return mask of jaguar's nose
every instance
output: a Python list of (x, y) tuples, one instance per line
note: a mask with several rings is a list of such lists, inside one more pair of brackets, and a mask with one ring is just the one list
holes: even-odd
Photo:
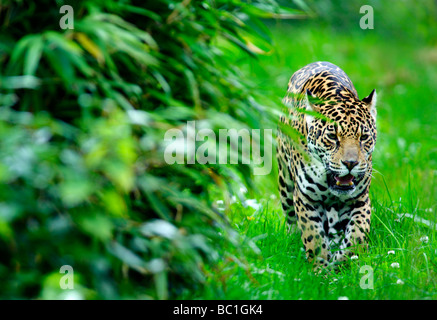
[(342, 162), (349, 170), (350, 171), (356, 166), (357, 166), (359, 162), (354, 160), (350, 160), (348, 161), (342, 161)]

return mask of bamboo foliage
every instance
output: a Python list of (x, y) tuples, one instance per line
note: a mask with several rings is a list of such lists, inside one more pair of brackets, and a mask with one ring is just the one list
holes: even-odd
[(227, 57), (234, 50), (242, 50), (253, 57), (273, 51), (262, 18), (291, 19), (304, 17), (300, 11), (284, 8), (272, 0), (244, 1), (237, 0), (201, 1), (80, 1), (70, 4), (74, 10), (74, 29), (62, 30), (59, 25), (61, 1), (22, 2), (17, 0), (2, 2), (0, 9), (0, 275), (2, 281), (2, 298), (63, 298), (67, 293), (59, 287), (61, 265), (70, 265), (75, 271), (75, 289), (80, 298), (171, 298), (205, 283), (201, 265), (220, 259), (214, 247), (219, 241), (238, 241), (223, 215), (212, 207), (211, 189), (233, 193), (233, 181), (251, 185), (250, 165), (168, 165), (164, 160), (164, 133), (171, 128), (185, 129), (187, 121), (196, 121), (213, 130), (221, 128), (261, 128), (271, 125), (271, 110), (257, 101), (256, 91), (250, 83), (241, 79), (238, 66), (229, 64)]

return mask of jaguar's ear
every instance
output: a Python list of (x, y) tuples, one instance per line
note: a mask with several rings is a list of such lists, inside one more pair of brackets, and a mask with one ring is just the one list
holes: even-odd
[(377, 95), (375, 89), (374, 89), (368, 96), (362, 99), (362, 103), (363, 102), (366, 104), (371, 115), (374, 119), (376, 122), (377, 112), (376, 107), (377, 99)]
[[(319, 111), (319, 107), (315, 105), (312, 101), (316, 100), (318, 98), (315, 96), (307, 89), (305, 92), (304, 101), (305, 109), (308, 111), (314, 112), (318, 112)], [(309, 128), (314, 118), (314, 116), (307, 114), (305, 114), (306, 120), (308, 127)]]

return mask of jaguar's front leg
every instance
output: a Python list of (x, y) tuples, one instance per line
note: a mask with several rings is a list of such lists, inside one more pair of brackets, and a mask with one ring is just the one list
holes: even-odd
[(323, 208), (319, 204), (309, 201), (307, 197), (303, 196), (300, 192), (298, 188), (295, 188), (294, 200), (298, 224), (298, 226), (301, 232), (301, 238), (304, 245), (307, 258), (310, 262), (314, 260), (315, 268), (322, 266), (324, 267), (328, 266), (331, 255), (329, 249), (329, 245), (328, 236), (325, 231), (324, 226), (325, 218)]
[(358, 200), (352, 204), (353, 208), (350, 212), (348, 217), (349, 221), (345, 229), (345, 236), (340, 245), (340, 250), (335, 253), (334, 258), (334, 262), (339, 262), (347, 260), (348, 257), (362, 252), (368, 248), (367, 239), (370, 228), (370, 218), (371, 214), (370, 201), (368, 197)]

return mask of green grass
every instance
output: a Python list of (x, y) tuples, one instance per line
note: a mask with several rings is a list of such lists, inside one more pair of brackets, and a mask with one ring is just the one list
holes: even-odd
[[(227, 258), (209, 269), (206, 290), (183, 298), (208, 299), (337, 299), (344, 297), (351, 299), (437, 299), (437, 242), (436, 225), (437, 199), (437, 115), (435, 105), (437, 94), (437, 49), (417, 41), (399, 38), (389, 39), (378, 33), (360, 30), (348, 33), (338, 33), (325, 28), (306, 27), (300, 24), (292, 26), (275, 26), (272, 36), (278, 49), (273, 55), (261, 57), (259, 61), (235, 60), (238, 64), (246, 65), (247, 74), (268, 99), (281, 99), (285, 92), (287, 81), (294, 71), (311, 62), (321, 60), (333, 62), (343, 68), (352, 80), (361, 98), (367, 96), (374, 87), (379, 94), (378, 111), (378, 139), (374, 159), (375, 171), (371, 189), (371, 198), (373, 208), (369, 250), (357, 259), (345, 264), (340, 271), (317, 276), (312, 271), (311, 265), (306, 261), (299, 233), (289, 232), (281, 211), (277, 191), (275, 174), (260, 178), (261, 195), (257, 200), (262, 204), (259, 210), (244, 207), (237, 202), (225, 211), (239, 235), (245, 239), (244, 246), (219, 248)], [(359, 273), (362, 266), (370, 266), (373, 270), (373, 289), (362, 289), (359, 282), (367, 273)], [(407, 215), (423, 218), (431, 222), (430, 227), (413, 219)]]
[[(279, 209), (272, 209), (267, 203), (262, 209), (250, 215), (252, 210), (235, 206), (230, 214), (237, 230), (246, 237), (245, 246), (227, 254), (228, 258), (210, 271), (210, 284), (202, 295), (201, 299), (337, 299), (344, 296), (350, 299), (414, 299), (437, 298), (437, 290), (435, 272), (435, 232), (417, 225), (410, 219), (402, 219), (398, 222), (391, 218), (391, 210), (397, 210), (392, 206), (377, 204), (374, 211), (374, 218), (369, 251), (347, 264), (338, 272), (327, 273), (317, 276), (313, 273), (311, 265), (306, 261), (299, 234), (290, 232)], [(361, 279), (368, 274), (366, 266), (373, 268), (373, 289), (363, 289), (360, 285)], [(428, 235), (429, 242), (425, 244), (419, 238)], [(399, 268), (391, 266), (399, 263)], [(244, 255), (247, 261), (241, 260)], [(394, 250), (394, 255), (388, 252)], [(399, 284), (399, 279), (404, 284)]]

